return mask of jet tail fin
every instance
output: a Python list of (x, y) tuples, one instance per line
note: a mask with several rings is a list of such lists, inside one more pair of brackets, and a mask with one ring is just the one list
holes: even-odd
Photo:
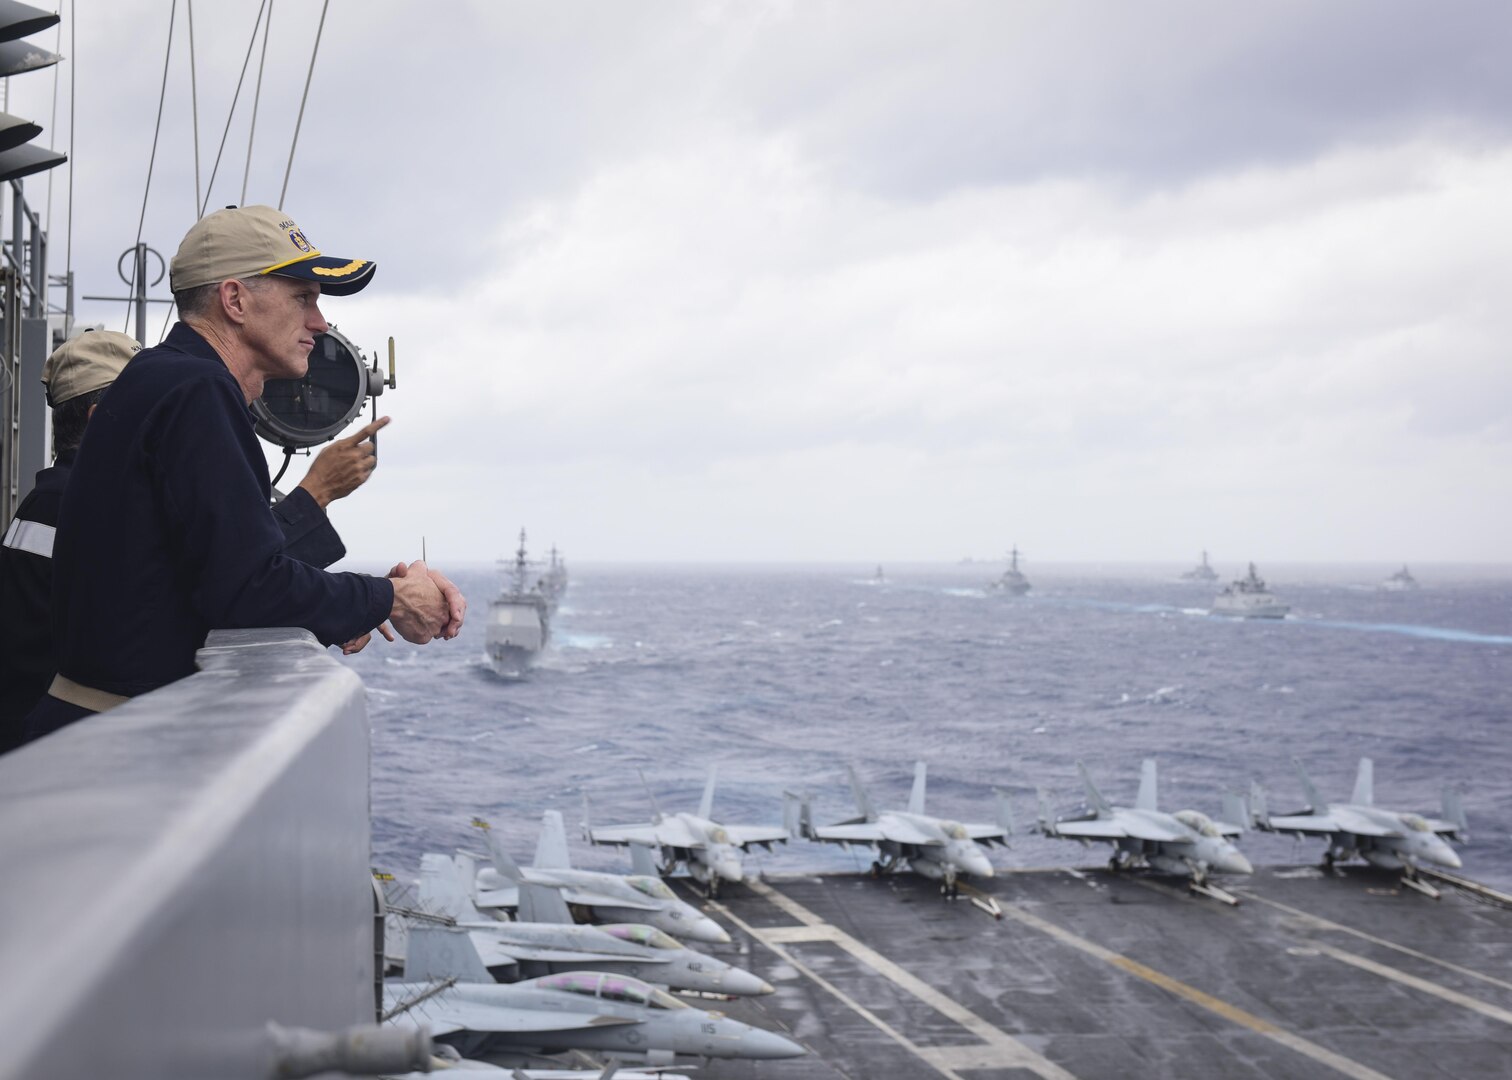
[(810, 839), (813, 835), (810, 797), (801, 796), (789, 791), (783, 791), (783, 806), (784, 826), (790, 837)]
[(1136, 800), (1135, 808), (1141, 810), (1158, 811), (1157, 798), (1157, 764), (1155, 758), (1147, 758), (1142, 761), (1141, 772), (1141, 778)]
[(712, 807), (717, 778), (718, 767), (716, 763), (710, 767), (709, 773), (699, 806), (698, 814), (702, 819), (713, 821)]
[(1302, 786), (1305, 799), (1307, 803), (1307, 812), (1322, 812), (1326, 810), (1327, 805), (1322, 799), (1317, 790), (1303, 768), (1299, 759), (1293, 757), (1292, 761)]
[(567, 843), (564, 820), (560, 811), (548, 810), (543, 813), (542, 826), (534, 856), (533, 866), (537, 868), (562, 869), (571, 869), (571, 861)]
[(877, 815), (869, 796), (859, 779), (853, 765), (847, 765), (847, 770), (853, 795), (858, 811), (867, 823), (877, 821)]
[(631, 857), (632, 873), (639, 875), (653, 877), (660, 877), (660, 872), (654, 850), (651, 846), (637, 842), (633, 842), (629, 845)]
[(1463, 843), (1468, 842), (1470, 837), (1467, 820), (1463, 806), (1460, 792), (1447, 785), (1443, 788), (1442, 801), (1442, 817), (1455, 826), (1454, 838)]
[(416, 925), (409, 928), (406, 952), (404, 979), (410, 982), (454, 978), (459, 982), (491, 983), (495, 981), (489, 974), (467, 932), (439, 926)]
[(1036, 787), (1037, 807), (1037, 817), (1035, 831), (1043, 835), (1049, 836), (1053, 833), (1054, 819), (1050, 808), (1048, 795), (1044, 787)]
[(643, 770), (637, 770), (647, 797), (652, 813), (652, 823), (657, 824), (662, 823), (663, 817)]
[(473, 817), (471, 824), (483, 832), (489, 849), (490, 859), (496, 872), (502, 877), (513, 883), (518, 883), (524, 878), (519, 867), (503, 847), (488, 821), (480, 817)]
[(473, 883), (470, 877), (464, 882), (464, 876), (471, 874), (473, 867), (472, 859), (464, 857), (459, 861), (442, 854), (429, 853), (422, 856), (418, 898), (422, 910), (458, 921), (493, 921), (476, 908), (471, 893)]
[(526, 883), (519, 886), (519, 903), (517, 919), (521, 922), (573, 925), (574, 921), (564, 897), (558, 889), (539, 885)]
[(1269, 818), (1266, 792), (1257, 779), (1251, 781), (1248, 805), (1248, 816), (1244, 824), (1264, 829), (1269, 829)]
[(1227, 791), (1223, 794), (1222, 803), (1223, 823), (1236, 825), (1241, 831), (1247, 831), (1252, 825), (1249, 808), (1244, 797), (1240, 792)]
[(909, 813), (923, 815), (925, 811), (926, 777), (927, 767), (926, 762), (920, 760), (915, 763), (915, 768), (913, 784), (908, 805)]
[(1014, 817), (1011, 804), (1007, 792), (994, 787), (994, 793), (998, 824), (1003, 829), (1004, 835), (1002, 842), (1005, 847), (1011, 846), (1011, 839), (1016, 830)]
[(1367, 757), (1362, 757), (1359, 763), (1356, 781), (1351, 800), (1355, 805), (1373, 806), (1373, 760)]
[(1094, 784), (1083, 762), (1078, 759), (1077, 766), (1083, 781), (1089, 803), (1100, 817), (1112, 816), (1112, 808), (1103, 797)]

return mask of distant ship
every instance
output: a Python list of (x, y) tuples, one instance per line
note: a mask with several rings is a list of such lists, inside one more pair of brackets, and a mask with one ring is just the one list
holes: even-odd
[(1289, 612), (1289, 605), (1282, 603), (1269, 591), (1265, 581), (1258, 576), (1255, 565), (1251, 561), (1247, 577), (1234, 581), (1217, 596), (1211, 610), (1211, 614), (1248, 618), (1282, 618)]
[(508, 566), (503, 588), (499, 596), (491, 602), (486, 633), (486, 649), (489, 661), (496, 674), (507, 677), (518, 677), (526, 672), (549, 639), (550, 606), (540, 587), (528, 585), (529, 567), (526, 556), (526, 532), (522, 528), (515, 558)]
[(874, 577), (873, 579), (876, 584), (885, 584), (886, 580), (882, 566), (879, 563), (876, 568)]
[(550, 615), (554, 615), (568, 587), (569, 579), (567, 567), (555, 544), (550, 549), (549, 563), (545, 574), (538, 583), (539, 588), (547, 603)]
[(1018, 568), (1019, 553), (1015, 545), (1010, 553), (1010, 565), (999, 579), (991, 584), (991, 588), (1011, 595), (1024, 595), (1028, 593), (1031, 587), (1027, 578)]
[(1381, 582), (1380, 589), (1388, 591), (1408, 591), (1420, 588), (1420, 584), (1411, 574), (1405, 564), (1401, 570), (1389, 576)]
[(1203, 582), (1209, 582), (1218, 580), (1218, 575), (1209, 563), (1207, 550), (1203, 550), (1201, 561), (1199, 565), (1181, 575), (1183, 580)]

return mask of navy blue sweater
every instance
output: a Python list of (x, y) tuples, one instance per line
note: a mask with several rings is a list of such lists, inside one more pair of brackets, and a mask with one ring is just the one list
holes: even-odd
[(58, 643), (58, 671), (72, 680), (107, 692), (136, 696), (194, 672), (194, 654), (211, 629), (294, 626), (309, 629), (324, 645), (339, 644), (367, 632), (388, 617), (394, 595), (387, 579), (321, 571), (288, 555), (278, 522), (269, 508), (270, 478), (241, 388), (209, 343), (180, 322), (161, 345), (138, 352), (113, 384), (90, 419), (62, 504), (54, 550), (55, 572), (53, 627)]

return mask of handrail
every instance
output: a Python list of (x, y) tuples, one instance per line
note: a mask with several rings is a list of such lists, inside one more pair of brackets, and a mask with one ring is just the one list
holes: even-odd
[(199, 673), (0, 757), (0, 956), (6, 957), (0, 1011), (13, 1021), (0, 1045), (0, 1078), (99, 1075), (133, 1078), (269, 1076), (273, 1057), (268, 1024), (330, 1031), (373, 1020), (373, 901), (369, 875), (368, 727), (362, 682), (301, 629), (215, 632), (198, 655)]

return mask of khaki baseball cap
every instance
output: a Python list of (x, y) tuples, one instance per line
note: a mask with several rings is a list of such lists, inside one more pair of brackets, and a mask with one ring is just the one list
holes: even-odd
[(377, 267), (373, 261), (325, 256), (311, 244), (296, 223), (282, 211), (268, 206), (228, 207), (204, 216), (188, 231), (170, 265), (171, 290), (175, 292), (230, 279), (274, 274), (319, 283), (324, 294), (347, 295), (366, 287)]
[(41, 380), (46, 388), (48, 405), (55, 407), (75, 398), (110, 385), (141, 347), (135, 339), (123, 333), (90, 328), (69, 340), (52, 353), (44, 365)]

